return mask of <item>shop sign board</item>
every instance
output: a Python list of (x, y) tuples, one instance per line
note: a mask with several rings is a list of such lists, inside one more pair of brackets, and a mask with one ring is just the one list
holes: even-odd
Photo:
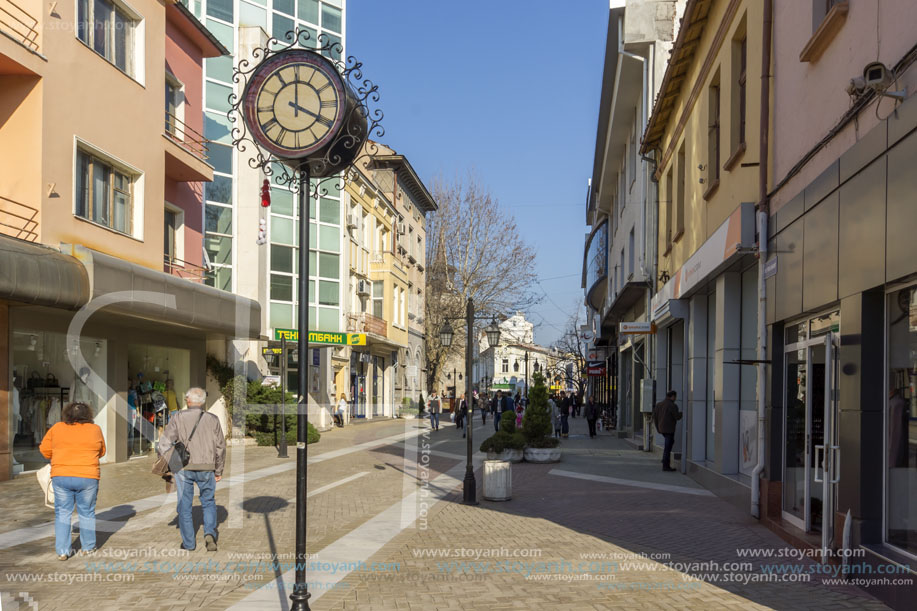
[[(361, 333), (350, 333), (315, 331), (310, 331), (309, 334), (308, 344), (315, 344), (343, 345), (352, 346), (362, 346), (366, 345), (366, 335)], [(298, 341), (298, 330), (292, 329), (281, 329), (279, 328), (274, 330), (274, 339), (279, 340), (284, 338), (288, 341)]]
[(621, 322), (619, 325), (619, 333), (623, 335), (626, 334), (656, 334), (656, 324), (649, 322)]
[(604, 376), (606, 373), (606, 369), (604, 361), (595, 361), (593, 362), (588, 362), (586, 369), (587, 376)]
[(777, 265), (778, 257), (776, 256), (766, 262), (764, 266), (763, 276), (765, 280), (766, 279), (775, 276), (777, 272)]

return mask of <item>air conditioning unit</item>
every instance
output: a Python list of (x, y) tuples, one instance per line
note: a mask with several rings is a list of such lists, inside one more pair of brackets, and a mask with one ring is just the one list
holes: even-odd
[(347, 228), (356, 228), (358, 225), (358, 215), (352, 213), (348, 213), (347, 218)]
[(398, 234), (403, 236), (406, 232), (406, 227), (404, 222), (399, 222), (397, 226)]
[(364, 280), (359, 280), (357, 287), (357, 294), (359, 295), (368, 296), (370, 293), (370, 286), (368, 282)]

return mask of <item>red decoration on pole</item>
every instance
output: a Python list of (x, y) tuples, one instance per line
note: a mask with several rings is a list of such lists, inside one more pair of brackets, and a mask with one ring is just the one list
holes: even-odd
[(270, 187), (269, 180), (265, 179), (261, 188), (261, 206), (266, 208), (270, 206), (271, 202), (270, 193)]

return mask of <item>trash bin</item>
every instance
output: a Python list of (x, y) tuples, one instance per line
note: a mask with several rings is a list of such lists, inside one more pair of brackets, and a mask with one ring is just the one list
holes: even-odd
[(484, 463), (484, 472), (483, 499), (491, 501), (506, 501), (511, 499), (511, 462), (500, 460), (486, 460)]

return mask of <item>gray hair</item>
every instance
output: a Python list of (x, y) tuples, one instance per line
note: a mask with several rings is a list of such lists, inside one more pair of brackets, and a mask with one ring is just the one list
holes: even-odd
[(206, 401), (207, 394), (204, 389), (197, 387), (192, 387), (187, 390), (185, 394), (185, 400), (188, 406), (203, 406)]

